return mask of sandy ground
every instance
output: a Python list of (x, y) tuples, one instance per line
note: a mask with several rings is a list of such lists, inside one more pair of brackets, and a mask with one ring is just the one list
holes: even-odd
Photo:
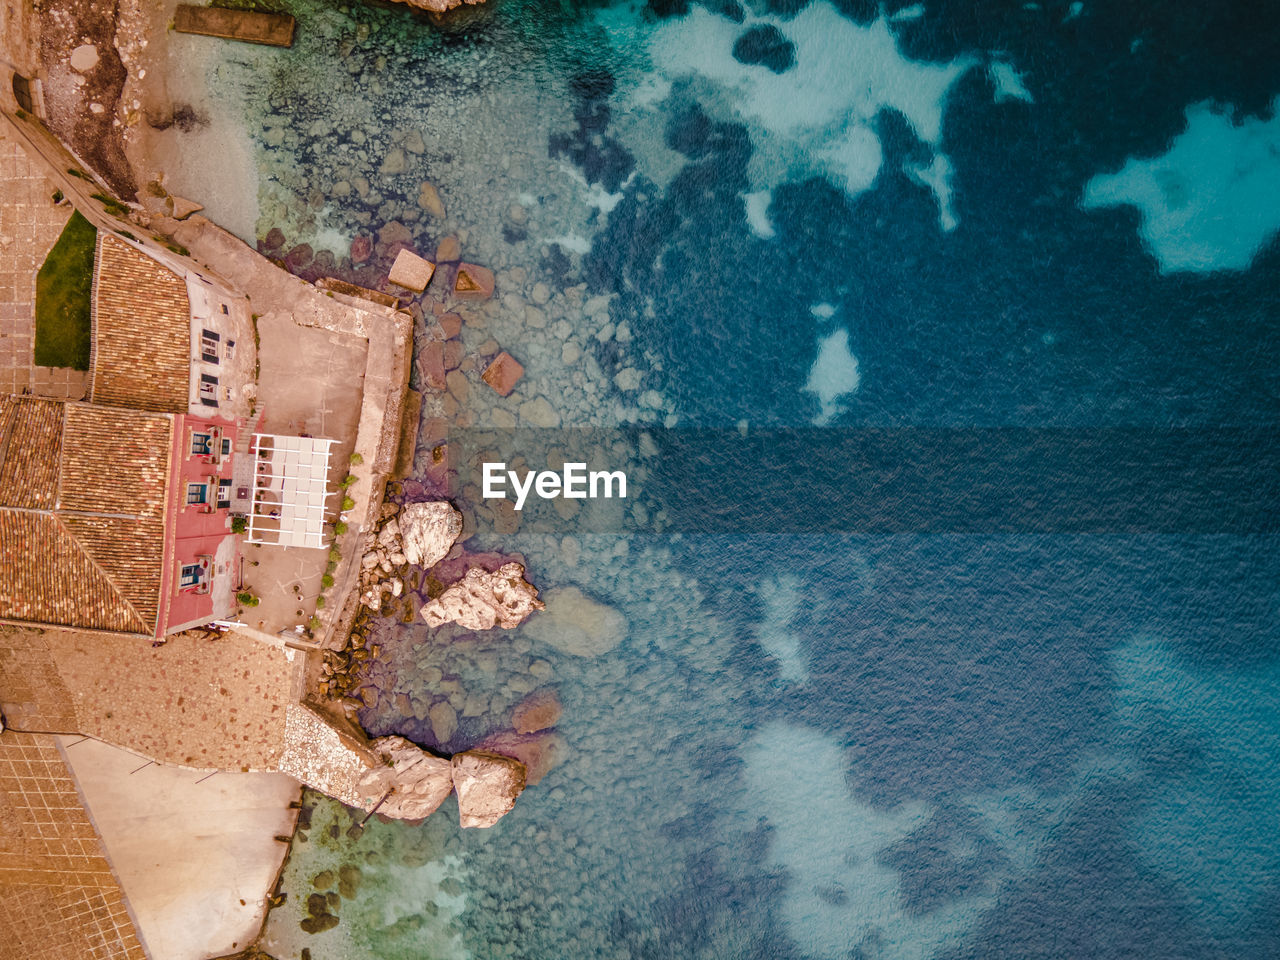
[(138, 109), (127, 113), (124, 151), (140, 185), (159, 182), (168, 192), (203, 204), (209, 217), (238, 236), (252, 240), (257, 222), (257, 170), (252, 144), (241, 125), (236, 110), (240, 97), (232, 90), (213, 91), (208, 83), (220, 55), (253, 58), (273, 55), (274, 50), (207, 37), (178, 34), (167, 29), (179, 0), (119, 0), (121, 45), (128, 75), (122, 99)]
[(134, 753), (91, 739), (61, 737), (59, 742), (132, 911), (139, 932), (153, 960), (202, 960), (242, 949), (256, 937), (266, 910), (266, 900), (287, 848), (274, 837), (292, 834), (297, 811), (288, 806), (301, 797), (298, 783), (282, 773), (213, 774), (148, 762)]

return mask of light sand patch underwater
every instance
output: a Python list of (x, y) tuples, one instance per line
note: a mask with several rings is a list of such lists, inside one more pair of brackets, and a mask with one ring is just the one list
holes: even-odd
[(819, 413), (811, 420), (815, 426), (824, 426), (846, 409), (839, 399), (857, 391), (861, 382), (859, 365), (849, 346), (849, 336), (847, 330), (839, 329), (824, 337), (819, 343), (818, 354), (812, 366), (803, 391), (814, 395), (820, 406)]
[[(749, 170), (758, 191), (814, 175), (826, 176), (852, 196), (872, 187), (884, 161), (875, 119), (886, 108), (899, 112), (936, 156), (941, 156), (942, 123), (948, 95), (956, 81), (976, 62), (966, 57), (939, 64), (912, 61), (901, 53), (891, 20), (882, 17), (864, 27), (841, 15), (828, 3), (817, 1), (791, 19), (749, 14), (741, 25), (697, 6), (686, 16), (668, 20), (653, 29), (613, 8), (597, 16), (616, 46), (626, 49), (642, 47), (665, 82), (658, 88), (648, 73), (621, 97), (631, 110), (656, 107), (656, 93), (678, 82), (693, 82), (692, 89), (709, 111), (749, 125), (754, 150)], [(794, 50), (793, 64), (780, 72), (759, 63), (744, 63), (733, 55), (746, 32), (765, 28)], [(759, 208), (750, 206), (746, 211), (753, 230), (764, 237)], [(945, 209), (948, 200), (932, 180), (922, 180)], [(643, 158), (646, 144), (627, 144)], [(948, 209), (943, 218), (944, 228), (951, 216)]]
[(1188, 738), (1200, 756), (1191, 768), (1174, 771), (1161, 783), (1149, 807), (1134, 825), (1134, 842), (1143, 857), (1169, 881), (1187, 890), (1188, 898), (1206, 922), (1223, 931), (1263, 920), (1280, 868), (1280, 842), (1274, 827), (1280, 816), (1280, 773), (1275, 760), (1280, 741), (1280, 665), (1272, 663), (1253, 670), (1235, 669), (1211, 673), (1192, 668), (1170, 647), (1150, 638), (1132, 641), (1115, 653), (1119, 718), (1139, 743), (1150, 744), (1151, 736)]
[(1278, 97), (1271, 106), (1271, 118), (1239, 117), (1233, 107), (1204, 102), (1191, 105), (1186, 111), (1187, 125), (1162, 156), (1129, 159), (1118, 173), (1096, 175), (1085, 187), (1081, 205), (1088, 209), (1125, 205), (1136, 206), (1142, 215), (1141, 237), (1164, 273), (1248, 270), (1255, 256), (1280, 228), (1280, 101)]

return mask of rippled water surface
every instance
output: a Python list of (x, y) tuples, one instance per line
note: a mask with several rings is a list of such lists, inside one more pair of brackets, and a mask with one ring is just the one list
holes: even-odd
[[(878, 6), (853, 2), (491, 3), (464, 26), (443, 30), (394, 8), (295, 3), (299, 41), (291, 51), (227, 50), (208, 78), (241, 132), (259, 175), (226, 209), (255, 224), (253, 240), (305, 276), (334, 272), (376, 285), (394, 241), (429, 252), (449, 233), (498, 276), (495, 300), (463, 315), (467, 352), (508, 348), (528, 369), (517, 395), (501, 401), (466, 370), (425, 407), (482, 450), (519, 426), (539, 437), (522, 448), (553, 460), (578, 443), (629, 471), (637, 490), (630, 500), (532, 516), (514, 533), (463, 483), (455, 494), (480, 531), (467, 547), (521, 554), (551, 606), (516, 631), (471, 635), (387, 619), (367, 729), (461, 750), (508, 726), (510, 708), (531, 691), (553, 685), (565, 707), (553, 747), (560, 761), (492, 831), (459, 831), (452, 800), (423, 826), (378, 823), (350, 837), (351, 814), (318, 797), (286, 872), (290, 902), (270, 916), (267, 945), (282, 957), (655, 958), (1270, 957), (1279, 954), (1280, 691), (1274, 474), (1265, 470), (1280, 393), (1280, 197), (1279, 22), (1246, 4), (1162, 7), (1158, 14), (1087, 3)], [(1076, 444), (1140, 512), (1107, 512), (1086, 488), (1036, 478), (1035, 450), (1002, 473), (1010, 429), (1052, 431), (1055, 470)], [(341, 923), (318, 935), (299, 929), (319, 874)], [(1126, 474), (1146, 431), (1176, 441), (1146, 474)], [(718, 462), (679, 459), (699, 429)], [(845, 495), (870, 508), (813, 524)], [(457, 730), (432, 725), (431, 706), (452, 700)], [(364, 267), (348, 255), (361, 235), (375, 248)], [(585, 617), (605, 637), (591, 645), (573, 630)], [(1236, 443), (1222, 429), (1265, 431)]]

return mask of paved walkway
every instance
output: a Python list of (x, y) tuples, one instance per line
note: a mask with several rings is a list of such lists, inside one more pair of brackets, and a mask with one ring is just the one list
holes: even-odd
[(42, 161), (31, 159), (11, 131), (0, 126), (0, 395), (30, 391), (39, 395), (78, 399), (84, 397), (86, 382), (85, 372), (33, 366), (35, 276), (71, 214), (70, 204), (55, 205), (51, 199), (58, 186), (47, 179)]
[(147, 960), (121, 891), (54, 738), (7, 731), (0, 735), (0, 902), (0, 956), (25, 960)]
[(327, 725), (302, 702), (306, 652), (288, 647), (282, 640), (249, 630), (231, 631), (211, 639), (196, 631), (175, 635), (158, 647), (135, 637), (0, 625), (0, 707), (13, 730), (88, 735), (161, 762), (198, 770), (283, 772), (346, 803), (362, 806), (364, 799), (355, 785), (373, 761), (361, 740)]

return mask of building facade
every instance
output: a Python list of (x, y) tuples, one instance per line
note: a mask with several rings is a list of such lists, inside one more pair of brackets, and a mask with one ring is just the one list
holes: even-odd
[(255, 359), (253, 323), (246, 299), (175, 257), (167, 264), (163, 252), (142, 247), (104, 231), (98, 231), (92, 302), (92, 342), (88, 399), (95, 402), (161, 412), (245, 418), (251, 413), (255, 392)]
[(241, 581), (236, 537), (231, 534), (230, 512), (234, 494), (232, 472), (237, 434), (235, 422), (222, 418), (188, 414), (176, 416), (171, 468), (173, 474), (174, 522), (172, 533), (172, 558), (168, 572), (174, 579), (169, 589), (168, 633), (229, 616), (235, 605), (234, 592)]
[(239, 577), (237, 538), (231, 531), (230, 486), (236, 436), (235, 423), (224, 418), (148, 412), (101, 405), (25, 397), (0, 400), (0, 587), (0, 621), (140, 635), (156, 639), (233, 613)]

